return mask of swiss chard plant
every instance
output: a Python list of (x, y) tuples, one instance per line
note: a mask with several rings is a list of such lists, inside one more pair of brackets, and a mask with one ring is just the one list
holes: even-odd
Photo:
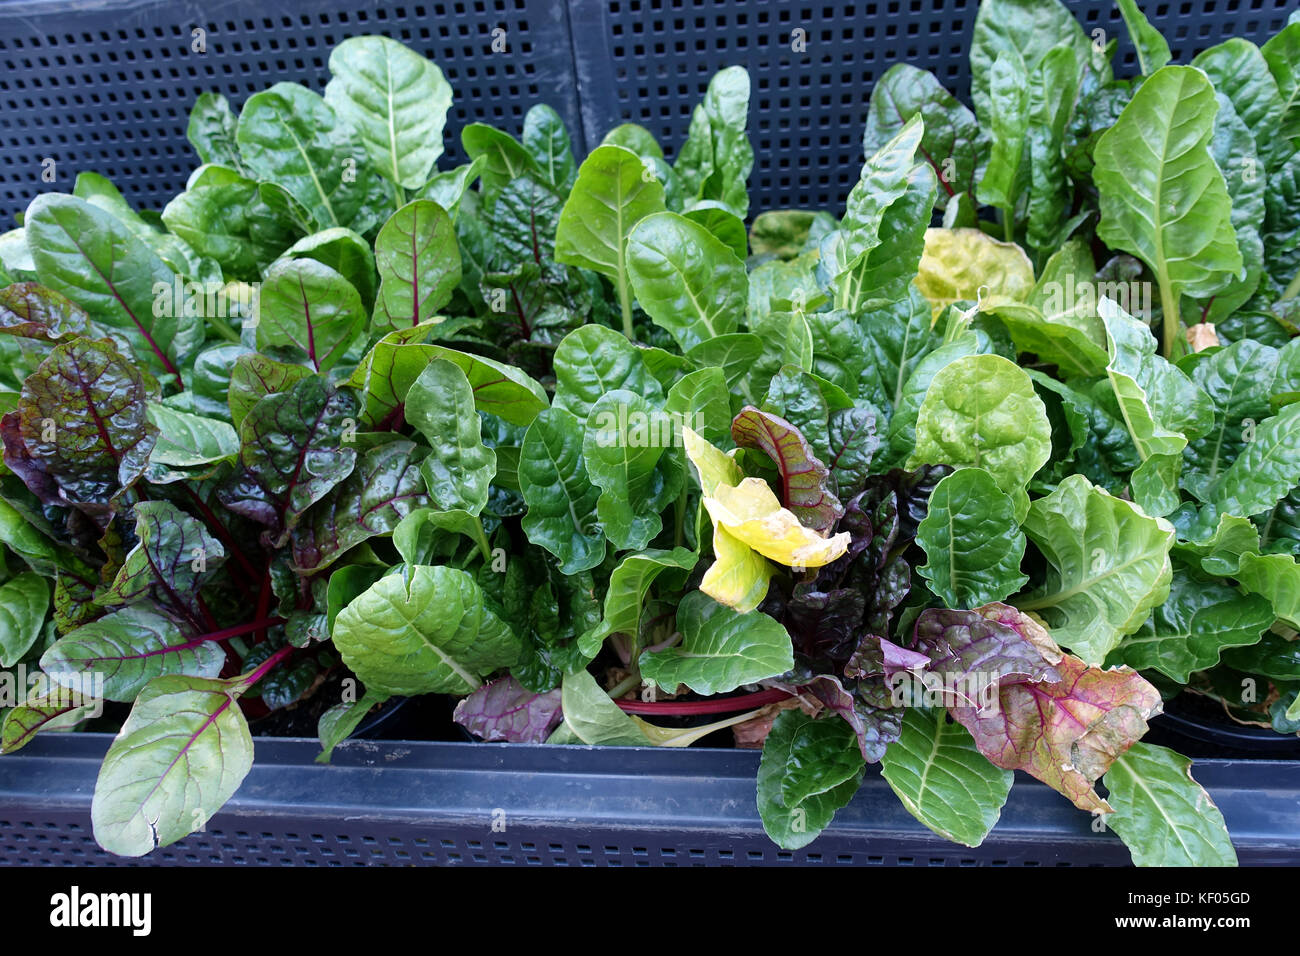
[(862, 171), (841, 212), (749, 208), (748, 75), (736, 67), (715, 75), (672, 162), (644, 127), (616, 126), (579, 164), (558, 114), (536, 105), (516, 135), (477, 122), (460, 131), (467, 164), (439, 168), (451, 90), (437, 66), (385, 37), (350, 38), (333, 50), (325, 95), (285, 82), (248, 98), (237, 115), (221, 96), (200, 97), (188, 130), (201, 164), (160, 214), (136, 211), (103, 177), (82, 173), (71, 195), (41, 194), (0, 244), (1, 676), (20, 691), (3, 717), (2, 750), (95, 717), (117, 729), (94, 792), (95, 836), (111, 852), (138, 856), (198, 829), (236, 791), (254, 759), (249, 718), (316, 705), (323, 760), (375, 709), (418, 694), (454, 695), (456, 721), (483, 741), (683, 747), (725, 728), (762, 750), (755, 802), (772, 840), (797, 849), (826, 829), (873, 763), (925, 827), (971, 847), (985, 840), (1022, 769), (1124, 839), (1138, 864), (1235, 863), (1223, 819), (1178, 753), (1140, 740), (1165, 700), (1183, 692), (1215, 698), (1234, 719), (1300, 732), (1300, 86), (1300, 21), (1261, 47), (1234, 38), (1180, 65), (1132, 2), (1121, 2), (1143, 75), (1117, 78), (1113, 43), (1087, 35), (1057, 0), (984, 0), (971, 44), (972, 111), (928, 73), (901, 63), (880, 77), (868, 106)]

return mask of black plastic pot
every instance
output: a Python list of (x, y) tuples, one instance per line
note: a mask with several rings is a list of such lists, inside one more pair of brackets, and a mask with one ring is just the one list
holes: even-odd
[(1282, 760), (1300, 760), (1300, 737), (1280, 734), (1269, 728), (1236, 723), (1227, 716), (1219, 705), (1207, 698), (1186, 693), (1165, 702), (1163, 714), (1154, 720), (1147, 740), (1169, 746), (1188, 756), (1203, 758), (1243, 757)]
[[(200, 832), (137, 861), (112, 857), (96, 847), (88, 812), (98, 767), (111, 736), (96, 734), (46, 735), (0, 762), (0, 865), (359, 865), (484, 864), (604, 866), (770, 865), (1063, 866), (1128, 864), (1128, 851), (1112, 833), (1091, 831), (1091, 819), (1041, 783), (1019, 774), (1000, 822), (984, 845), (974, 850), (948, 843), (913, 820), (874, 768), (832, 826), (803, 851), (778, 850), (763, 833), (754, 801), (756, 751), (628, 749), (351, 740), (338, 748), (331, 766), (315, 764), (315, 741), (261, 739), (256, 742), (257, 760), (236, 796)], [(1208, 761), (1197, 763), (1196, 774), (1223, 811), (1243, 864), (1285, 864), (1300, 858), (1300, 763)]]

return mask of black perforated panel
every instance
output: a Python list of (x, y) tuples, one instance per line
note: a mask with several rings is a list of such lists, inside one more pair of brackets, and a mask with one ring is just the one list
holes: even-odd
[[(470, 865), (666, 867), (718, 865), (945, 866), (1079, 866), (1128, 864), (1129, 852), (1112, 832), (1092, 830), (1091, 818), (1044, 785), (1020, 773), (993, 834), (977, 849), (949, 843), (914, 821), (873, 765), (856, 795), (824, 833), (802, 850), (781, 851), (764, 835), (757, 814), (754, 784), (759, 755), (754, 751), (563, 747), (354, 740), (339, 746), (329, 767), (314, 763), (316, 741), (257, 739), (255, 765), (233, 799), (201, 831), (137, 861), (112, 857), (95, 845), (88, 815), (94, 780), (111, 737), (101, 734), (43, 735), (18, 754), (0, 758), (0, 865), (232, 865), (267, 866)], [(1224, 814), (1243, 863), (1294, 864), (1300, 857), (1300, 763), (1197, 761), (1194, 772)]]
[[(527, 108), (541, 101), (557, 108), (581, 143), (565, 7), (545, 0), (428, 0), (424, 2), (382, 3), (371, 0), (262, 0), (196, 5), (157, 0), (76, 3), (0, 1), (0, 232), (5, 230), (38, 192), (50, 189), (70, 190), (78, 171), (92, 170), (110, 177), (137, 206), (156, 210), (182, 188), (197, 159), (184, 137), (190, 107), (201, 92), (225, 93), (237, 110), (248, 96), (280, 81), (298, 81), (321, 93), (328, 78), (327, 60), (331, 47), (352, 35), (379, 33), (398, 39), (437, 62), (456, 93), (441, 167), (463, 160), (458, 133), (464, 124), (480, 119), (518, 134)], [(43, 158), (55, 159), (55, 184), (41, 182)], [(205, 31), (206, 53), (192, 52), (196, 27)], [(505, 51), (492, 51), (495, 30), (504, 30)]]
[[(895, 63), (904, 62), (932, 71), (946, 87), (968, 102), (970, 40), (979, 0), (745, 0), (572, 0), (572, 19), (579, 41), (575, 47), (587, 141), (594, 144), (611, 127), (627, 120), (645, 124), (673, 154), (684, 139), (692, 110), (715, 72), (728, 65), (745, 65), (752, 80), (750, 127), (756, 158), (750, 189), (752, 212), (782, 206), (839, 209), (858, 175), (862, 157), (861, 139), (871, 90), (877, 78)], [(1142, 0), (1141, 6), (1170, 42), (1175, 62), (1187, 62), (1201, 50), (1233, 35), (1262, 42), (1282, 28), (1297, 0), (1192, 0), (1152, 3)], [(1120, 73), (1135, 73), (1135, 53), (1112, 0), (1065, 0), (1090, 35), (1097, 27), (1120, 39)], [(791, 37), (800, 29), (807, 49), (796, 53)]]

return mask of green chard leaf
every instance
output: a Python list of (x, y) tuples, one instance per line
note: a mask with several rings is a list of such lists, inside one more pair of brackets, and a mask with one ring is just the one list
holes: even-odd
[(675, 213), (663, 212), (644, 217), (628, 235), (625, 255), (628, 272), (636, 299), (655, 323), (669, 331), (683, 351), (722, 334), (737, 332), (740, 318), (744, 316), (749, 286), (743, 262), (704, 227)]
[(352, 225), (366, 199), (369, 178), (365, 169), (358, 168), (359, 148), (351, 143), (356, 131), (339, 117), (326, 99), (300, 85), (281, 82), (248, 98), (240, 114), (236, 133), (240, 154), (245, 166), (259, 179), (282, 188), (292, 200), (301, 206), (317, 229)]
[(1102, 779), (1108, 791), (1108, 801), (1115, 811), (1104, 817), (1106, 826), (1114, 830), (1131, 850), (1134, 863), (1139, 866), (1236, 866), (1237, 858), (1222, 815), (1209, 795), (1191, 776), (1191, 760), (1165, 748), (1138, 742), (1117, 758)]
[(1231, 201), (1224, 178), (1209, 151), (1218, 106), (1213, 88), (1203, 72), (1193, 67), (1166, 66), (1145, 80), (1112, 128), (1096, 142), (1093, 178), (1100, 195), (1101, 218), (1096, 234), (1111, 247), (1136, 255), (1152, 269), (1160, 289), (1165, 321), (1165, 355), (1171, 356), (1181, 332), (1178, 326), (1179, 297), (1207, 298), (1220, 290), (1242, 271), (1243, 261), (1231, 220)]
[(605, 539), (595, 513), (600, 490), (589, 478), (583, 456), (583, 424), (573, 413), (558, 407), (540, 413), (525, 434), (519, 462), (519, 482), (528, 511), (523, 520), (523, 528), (530, 541), (543, 547), (560, 559), (563, 573), (572, 574), (598, 566), (605, 557)]
[(908, 810), (927, 827), (944, 838), (972, 847), (979, 846), (997, 822), (1010, 791), (1014, 776), (1011, 771), (996, 767), (977, 749), (969, 732), (960, 724), (950, 720), (945, 710), (912, 707), (905, 710), (900, 738), (889, 746), (881, 762), (882, 774)]
[(332, 638), (342, 658), (368, 689), (391, 695), (434, 693), (466, 694), (478, 688), (486, 675), (515, 663), (521, 650), (519, 640), (510, 628), (485, 605), (483, 593), (470, 574), (454, 568), (404, 565), (396, 572), (382, 578), (348, 604), (335, 619)]
[(1013, 363), (995, 354), (960, 357), (938, 371), (931, 382), (917, 416), (916, 445), (905, 467), (910, 470), (922, 464), (945, 464), (983, 468), (995, 481), (999, 489), (1013, 500), (1016, 516), (1022, 518), (1029, 506), (1026, 486), (1035, 473), (1047, 462), (1051, 449), (1051, 431), (1044, 406), (1027, 374)]
[(348, 38), (333, 48), (328, 61), (332, 77), (325, 90), (325, 102), (353, 129), (377, 171), (397, 186), (413, 190), (425, 185), (443, 149), (443, 131), (453, 92), (438, 66), (398, 42), (379, 35)]
[(483, 444), (479, 417), (474, 409), (474, 396), (469, 380), (459, 367), (448, 361), (439, 359), (432, 362), (423, 370), (406, 394), (406, 418), (430, 443), (432, 450), (421, 466), (431, 501), (441, 510), (463, 510), (477, 515), (487, 503), (490, 483), (496, 471), (496, 453)]
[(129, 702), (141, 694), (152, 680), (163, 675), (183, 675), (212, 678), (218, 675), (226, 660), (225, 651), (215, 642), (185, 636), (172, 618), (142, 605), (129, 605), (103, 617), (79, 627), (49, 647), (41, 657), (41, 669), (58, 685), (81, 692), (84, 696), (101, 696), (110, 700)]
[(830, 823), (835, 813), (849, 802), (857, 791), (866, 770), (854, 732), (848, 723), (833, 716), (817, 720), (794, 708), (783, 711), (777, 716), (765, 741), (757, 779), (757, 804), (765, 832), (784, 850), (798, 849), (813, 841)]
[(1154, 669), (1185, 685), (1193, 672), (1208, 669), (1218, 663), (1221, 650), (1257, 643), (1276, 618), (1271, 603), (1258, 595), (1245, 595), (1223, 584), (1194, 578), (1180, 568), (1175, 568), (1168, 600), (1153, 609), (1151, 617), (1134, 633), (1123, 638), (1115, 654), (1122, 662), (1139, 670)]
[(178, 281), (176, 273), (120, 219), (77, 197), (47, 192), (33, 200), (25, 215), (25, 227), (38, 281), (86, 309), (96, 322), (122, 332), (133, 354), (151, 371), (178, 377), (183, 358), (203, 340), (202, 319), (177, 306), (173, 290)]
[(1012, 500), (1001, 491), (990, 474), (982, 468), (962, 468), (940, 480), (931, 494), (927, 513), (917, 529), (917, 541), (930, 560), (918, 570), (947, 608), (972, 608), (1003, 599), (1020, 590), (1029, 578), (1019, 572), (1026, 542), (1016, 519)]
[(677, 626), (683, 635), (681, 644), (670, 649), (644, 652), (639, 661), (642, 675), (670, 694), (675, 692), (678, 684), (684, 684), (697, 693), (706, 695), (730, 692), (744, 685), (779, 676), (794, 668), (790, 636), (783, 626), (772, 617), (757, 611), (742, 614), (715, 602), (699, 591), (692, 591), (678, 604)]
[(1080, 475), (1070, 475), (1051, 494), (1033, 503), (1022, 528), (1050, 563), (1047, 582), (1039, 591), (1015, 603), (1023, 611), (1036, 611), (1048, 621), (1054, 639), (1089, 664), (1099, 667), (1123, 637), (1138, 630), (1152, 610), (1168, 597), (1172, 575), (1169, 553), (1175, 536), (1172, 526), (1162, 518), (1149, 517), (1133, 504), (1110, 495)]

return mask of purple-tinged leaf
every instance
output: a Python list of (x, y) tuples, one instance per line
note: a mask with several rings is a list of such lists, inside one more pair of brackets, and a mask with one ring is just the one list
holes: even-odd
[(844, 513), (843, 506), (830, 489), (830, 471), (814, 454), (810, 445), (794, 425), (782, 418), (748, 405), (732, 420), (732, 437), (738, 446), (761, 450), (775, 463), (781, 478), (783, 504), (806, 526), (822, 534), (828, 533)]
[(0, 289), (0, 333), (55, 342), (87, 333), (89, 324), (88, 315), (82, 308), (60, 293), (33, 282), (15, 283)]
[(321, 377), (313, 376), (294, 383), (288, 390), (261, 398), (241, 423), (241, 460), (245, 471), (236, 474), (217, 493), (226, 508), (271, 527), (273, 539), (280, 543), (306, 510), (350, 474), (358, 456), (347, 440), (358, 415), (357, 399), (351, 391), (338, 391)]
[(1068, 797), (1080, 809), (1109, 813), (1111, 808), (1092, 787), (1122, 753), (1147, 732), (1147, 719), (1161, 711), (1160, 692), (1129, 668), (1106, 670), (1089, 666), (1073, 655), (1064, 655), (1054, 666), (1061, 679), (1051, 682), (1003, 684), (995, 704), (982, 709), (974, 706), (949, 707), (952, 716), (970, 731), (979, 750), (999, 768), (1024, 770)]
[(453, 715), (456, 722), (483, 740), (534, 743), (544, 742), (562, 718), (561, 690), (557, 688), (540, 694), (528, 691), (510, 675), (480, 687), (458, 703)]
[(0, 421), (5, 463), (43, 503), (77, 508), (104, 529), (116, 510), (118, 496), (143, 474), (158, 433), (145, 414), (149, 390), (143, 377), (108, 340), (78, 339), (56, 346), (25, 383), (16, 408)]
[(315, 573), (329, 566), (350, 548), (372, 537), (391, 534), (401, 520), (413, 511), (431, 504), (419, 466), (425, 451), (411, 442), (399, 439), (368, 450), (353, 472), (323, 500), (312, 506), (291, 534), (295, 568), (302, 573)]
[(225, 552), (220, 542), (209, 534), (202, 523), (166, 501), (143, 501), (134, 508), (137, 544), (126, 556), (111, 585), (98, 599), (101, 604), (111, 605), (135, 603), (147, 599), (190, 623), (201, 632), (199, 594), (225, 559)]
[(1036, 646), (1022, 634), (1022, 630), (976, 611), (931, 608), (922, 612), (916, 622), (914, 631), (918, 650), (929, 658), (931, 672), (952, 680), (977, 679), (983, 685), (1025, 681), (1052, 682), (1061, 678)]
[(894, 673), (907, 672), (912, 672), (929, 667), (930, 660), (927, 655), (901, 647), (881, 637), (878, 642), (882, 652), (882, 659), (885, 677), (891, 677)]
[(55, 686), (46, 694), (30, 697), (5, 714), (0, 732), (0, 754), (12, 753), (22, 748), (43, 730), (65, 729), (74, 726), (78, 720), (97, 715), (102, 708), (102, 701), (84, 696), (77, 691)]
[(830, 675), (819, 675), (801, 682), (765, 682), (802, 698), (810, 699), (834, 712), (849, 724), (857, 737), (860, 753), (867, 762), (878, 762), (890, 743), (897, 739), (901, 730), (903, 710), (873, 705), (882, 701), (862, 686), (870, 682), (847, 682), (848, 686), (838, 678)]

